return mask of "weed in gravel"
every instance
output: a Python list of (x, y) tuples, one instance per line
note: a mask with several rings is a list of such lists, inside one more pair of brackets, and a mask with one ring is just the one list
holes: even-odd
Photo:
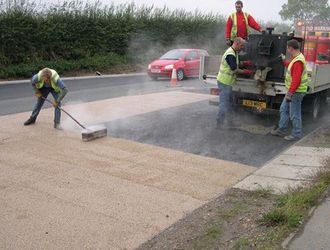
[(248, 238), (246, 237), (242, 237), (238, 239), (232, 249), (235, 250), (240, 250), (251, 249), (250, 247), (250, 243)]
[(262, 219), (260, 221), (261, 225), (272, 226), (282, 225), (282, 224), (286, 223), (288, 219), (286, 214), (281, 210), (280, 209), (276, 209), (272, 211), (263, 215)]
[(222, 225), (218, 224), (219, 225), (214, 225), (210, 227), (206, 230), (205, 234), (197, 238), (199, 239), (194, 239), (195, 243), (193, 247), (193, 249), (207, 249), (208, 247), (208, 246), (212, 245), (212, 242), (215, 242), (221, 236), (222, 232)]
[(231, 208), (220, 211), (221, 217), (225, 219), (226, 220), (228, 220), (235, 217), (240, 214), (246, 213), (249, 211), (249, 207), (248, 204), (245, 203), (240, 201), (236, 201)]
[(265, 188), (261, 187), (257, 189), (252, 192), (252, 197), (257, 198), (267, 198), (273, 193), (273, 189), (270, 187)]
[(211, 238), (215, 238), (214, 239), (218, 237), (221, 233), (221, 229), (218, 227), (212, 227), (208, 229), (206, 234), (207, 236), (207, 237)]

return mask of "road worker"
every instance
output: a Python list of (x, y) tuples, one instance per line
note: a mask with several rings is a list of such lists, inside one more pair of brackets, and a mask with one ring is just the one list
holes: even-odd
[[(302, 101), (307, 92), (308, 86), (308, 80), (307, 67), (304, 55), (300, 52), (300, 48), (299, 44), (297, 40), (291, 39), (287, 44), (287, 52), (291, 57), (291, 61), (286, 61), (284, 55), (282, 55), (283, 62), (287, 69), (285, 77), (285, 85), (287, 89), (287, 92), (284, 98), (280, 107), (280, 118), (279, 123), (277, 128), (271, 131), (272, 135), (280, 136), (289, 141), (296, 140), (302, 137), (302, 120), (301, 111)], [(288, 126), (291, 119), (292, 125), (292, 132), (288, 136)]]
[(35, 105), (31, 115), (29, 119), (24, 122), (24, 126), (30, 125), (35, 123), (38, 115), (49, 93), (51, 93), (54, 98), (53, 105), (55, 109), (54, 120), (54, 128), (61, 129), (60, 120), (61, 115), (61, 111), (58, 107), (60, 106), (62, 100), (68, 91), (64, 83), (60, 78), (58, 74), (54, 69), (44, 68), (37, 73), (33, 76), (31, 81), (33, 89), (37, 98), (37, 102)]
[(232, 46), (228, 48), (222, 57), (219, 72), (217, 78), (217, 82), (220, 94), (219, 95), (219, 111), (217, 117), (217, 127), (221, 127), (225, 124), (231, 126), (233, 125), (232, 108), (232, 85), (236, 83), (237, 74), (241, 74), (250, 75), (253, 73), (252, 70), (244, 69), (245, 70), (239, 69), (239, 58), (238, 53), (244, 48), (245, 44), (245, 40), (239, 37), (235, 37), (234, 41)]
[(249, 31), (249, 27), (250, 27), (260, 32), (262, 32), (262, 28), (261, 27), (254, 19), (251, 15), (242, 11), (243, 6), (243, 2), (241, 1), (236, 1), (235, 6), (236, 8), (236, 12), (231, 14), (228, 18), (227, 20), (226, 27), (226, 45), (231, 46), (233, 42), (236, 37), (240, 37), (246, 40), (248, 39)]

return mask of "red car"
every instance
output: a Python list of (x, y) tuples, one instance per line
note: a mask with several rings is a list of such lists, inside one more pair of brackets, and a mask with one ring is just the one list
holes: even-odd
[(148, 73), (149, 77), (153, 80), (157, 80), (158, 77), (171, 77), (173, 68), (175, 68), (177, 73), (177, 80), (180, 81), (184, 79), (185, 77), (197, 75), (199, 74), (200, 60), (200, 55), (208, 55), (208, 52), (206, 50), (198, 49), (173, 49), (164, 54), (163, 56), (148, 65)]

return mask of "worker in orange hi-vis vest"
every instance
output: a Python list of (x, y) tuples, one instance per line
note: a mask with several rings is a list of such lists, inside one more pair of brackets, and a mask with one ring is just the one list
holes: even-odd
[(249, 31), (249, 27), (250, 27), (260, 32), (262, 32), (262, 28), (261, 27), (254, 19), (251, 15), (242, 11), (243, 6), (243, 2), (241, 1), (236, 1), (235, 5), (236, 11), (236, 12), (231, 14), (228, 18), (226, 26), (226, 45), (231, 46), (233, 41), (236, 37), (240, 37), (246, 40), (248, 39)]

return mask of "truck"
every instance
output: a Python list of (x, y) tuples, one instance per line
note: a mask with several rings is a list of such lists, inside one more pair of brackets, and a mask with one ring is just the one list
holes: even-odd
[[(244, 50), (239, 55), (241, 66), (248, 65), (247, 68), (253, 70), (254, 74), (249, 76), (238, 75), (236, 83), (232, 86), (233, 94), (232, 102), (234, 106), (239, 106), (259, 112), (278, 112), (282, 101), (287, 91), (284, 83), (286, 70), (280, 57), (281, 54), (286, 55), (287, 43), (290, 39), (296, 39), (301, 45), (301, 51), (303, 51), (303, 38), (299, 37), (295, 37), (293, 33), (273, 34), (274, 28), (267, 28), (267, 32), (260, 34), (251, 34)], [(330, 64), (308, 64), (308, 71), (309, 79), (308, 90), (302, 104), (302, 111), (311, 115), (313, 119), (317, 119), (322, 112), (326, 107), (327, 97), (330, 96)], [(210, 94), (215, 95), (219, 95), (216, 78), (220, 67), (221, 55), (211, 56), (201, 56), (199, 77), (210, 89)], [(209, 102), (215, 105), (219, 103), (218, 98)]]

